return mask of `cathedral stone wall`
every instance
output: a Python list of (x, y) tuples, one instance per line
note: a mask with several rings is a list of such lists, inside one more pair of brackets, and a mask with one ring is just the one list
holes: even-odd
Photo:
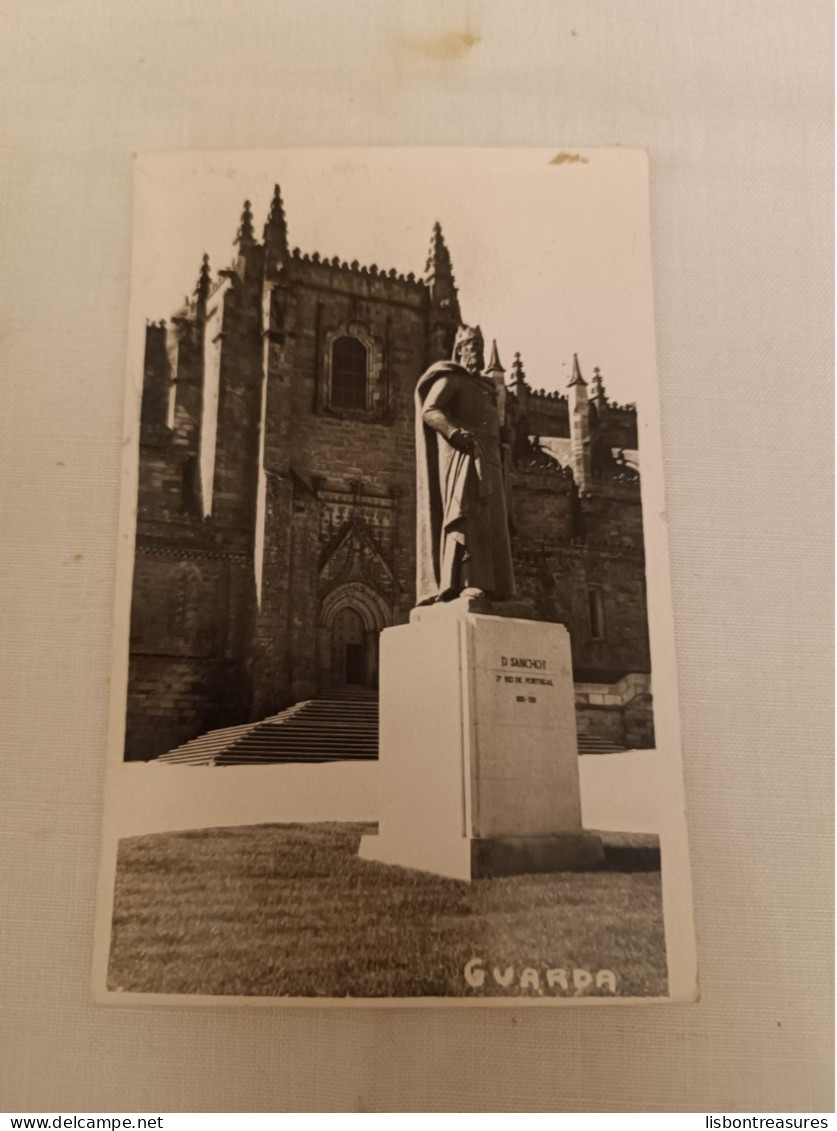
[(629, 558), (624, 555), (592, 550), (582, 543), (569, 546), (547, 548), (539, 552), (520, 552), (515, 555), (516, 580), (521, 595), (534, 601), (537, 618), (565, 624), (571, 637), (575, 678), (583, 680), (614, 681), (628, 672), (650, 670), (645, 592), (644, 563), (641, 557)]
[(250, 585), (251, 563), (241, 557), (183, 551), (187, 556), (175, 557), (170, 550), (150, 549), (146, 544), (139, 549), (135, 561), (131, 623), (128, 723), (128, 756), (157, 754), (222, 722), (229, 714), (247, 711), (248, 697), (241, 661), (248, 627), (245, 617)]
[(636, 408), (632, 406), (609, 405), (607, 415), (607, 428), (610, 441), (613, 447), (629, 450), (636, 450), (638, 446), (637, 423)]
[(229, 705), (229, 687), (240, 683), (239, 665), (214, 659), (159, 657), (135, 653), (131, 659), (132, 672), (126, 720), (126, 737), (125, 756), (129, 759), (146, 759), (154, 757), (198, 735), (227, 724), (229, 713), (237, 704)]
[(560, 545), (570, 543), (576, 535), (575, 500), (572, 479), (557, 472), (531, 470), (527, 472), (517, 470), (512, 473), (512, 505), (514, 528), (514, 547), (519, 551), (537, 550), (547, 545)]
[[(269, 305), (268, 390), (265, 421), (266, 478), (262, 588), (254, 651), (256, 714), (316, 692), (334, 666), (322, 634), (341, 605), (332, 609), (328, 598), (343, 587), (345, 601), (377, 626), (366, 625), (369, 633), (406, 619), (411, 606), (415, 569), (414, 451), (413, 394), (416, 378), (427, 365), (428, 295), (422, 283), (293, 255)], [(332, 367), (334, 344), (340, 338), (361, 342), (367, 360), (366, 395), (362, 404), (347, 407), (334, 396)], [(371, 650), (367, 663), (371, 674), (375, 660)]]
[(642, 512), (638, 483), (634, 477), (625, 481), (611, 480), (597, 485), (595, 490), (587, 493), (581, 500), (582, 519), (586, 539), (591, 546), (602, 546), (611, 550), (622, 549), (630, 552), (642, 554), (644, 545)]
[(566, 437), (570, 435), (568, 404), (567, 396), (556, 393), (545, 393), (541, 391), (527, 390), (526, 395), (521, 398), (521, 413), (525, 419), (529, 433), (536, 436)]

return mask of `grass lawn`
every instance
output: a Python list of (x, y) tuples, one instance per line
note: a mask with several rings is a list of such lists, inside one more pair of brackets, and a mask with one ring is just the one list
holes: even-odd
[[(108, 985), (114, 991), (279, 997), (570, 996), (580, 993), (613, 996), (612, 989), (594, 982), (598, 970), (614, 972), (617, 996), (665, 996), (666, 970), (659, 872), (600, 872), (512, 877), (467, 883), (358, 859), (359, 838), (375, 826), (332, 823), (246, 826), (143, 836), (120, 841)], [(481, 985), (471, 986), (463, 975), (467, 963), (476, 957), (486, 974)], [(573, 982), (573, 969), (591, 972), (592, 984), (581, 974)], [(548, 979), (547, 969), (567, 971)]]

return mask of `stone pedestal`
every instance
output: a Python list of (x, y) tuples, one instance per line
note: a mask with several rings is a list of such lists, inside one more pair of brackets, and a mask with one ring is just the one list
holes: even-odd
[(600, 839), (582, 831), (574, 700), (569, 637), (564, 626), (522, 619), (518, 602), (477, 612), (473, 602), (464, 598), (414, 610), (410, 624), (385, 630), (381, 636), (380, 693), (379, 835), (363, 837), (360, 856), (461, 879), (526, 873), (590, 869), (603, 861)]

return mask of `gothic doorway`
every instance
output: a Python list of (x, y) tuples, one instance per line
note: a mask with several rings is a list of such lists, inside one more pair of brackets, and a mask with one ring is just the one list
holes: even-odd
[(332, 627), (332, 670), (335, 685), (365, 685), (367, 681), (367, 646), (363, 621), (359, 613), (352, 607), (344, 607), (336, 613)]
[(379, 633), (392, 622), (388, 608), (378, 593), (363, 583), (355, 581), (340, 586), (327, 595), (322, 604), (319, 623), (319, 677), (319, 688), (354, 687), (376, 688), (378, 676)]

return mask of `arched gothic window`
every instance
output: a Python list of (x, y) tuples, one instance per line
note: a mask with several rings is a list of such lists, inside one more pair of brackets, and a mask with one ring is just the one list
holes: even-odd
[(368, 363), (367, 349), (361, 341), (354, 337), (342, 336), (335, 339), (332, 345), (330, 398), (332, 409), (366, 410), (368, 406), (368, 394), (367, 385)]

